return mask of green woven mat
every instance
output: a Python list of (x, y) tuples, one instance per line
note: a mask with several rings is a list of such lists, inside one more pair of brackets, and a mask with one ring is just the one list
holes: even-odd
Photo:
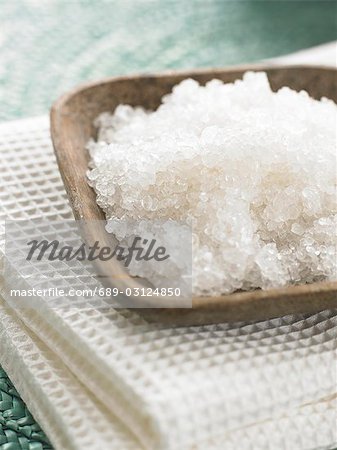
[[(79, 82), (104, 76), (139, 71), (153, 71), (162, 69), (236, 64), (280, 55), (336, 39), (336, 1), (290, 1), (256, 0), (246, 1), (206, 0), (168, 0), (164, 1), (128, 0), (48, 0), (0, 0), (0, 121), (46, 113), (50, 104), (60, 93)], [(0, 367), (0, 450), (37, 450), (51, 448), (47, 440), (21, 400), (5, 374)]]
[(0, 450), (48, 450), (52, 448), (47, 438), (28, 410), (24, 402), (23, 402), (4, 371), (0, 367)]

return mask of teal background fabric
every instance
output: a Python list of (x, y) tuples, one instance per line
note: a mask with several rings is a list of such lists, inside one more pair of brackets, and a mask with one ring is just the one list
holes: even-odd
[(21, 398), (8, 378), (4, 371), (0, 367), (0, 450), (51, 450), (52, 448), (47, 438), (28, 410)]
[[(150, 72), (167, 69), (238, 64), (278, 56), (337, 39), (337, 2), (317, 0), (281, 1), (265, 0), (237, 1), (217, 0), (115, 0), (0, 0), (0, 121), (47, 113), (52, 102), (63, 92), (80, 82), (107, 76), (136, 72)], [(5, 374), (0, 367), (0, 450), (38, 450), (50, 447), (39, 427), (29, 413)]]
[(332, 40), (337, 38), (336, 23), (337, 3), (333, 1), (295, 0), (286, 1), (258, 0), (245, 1), (211, 0), (114, 0), (0, 0), (0, 120), (36, 115), (47, 112), (52, 101), (61, 93), (80, 82), (106, 76), (134, 72), (145, 72), (176, 68), (188, 68), (200, 66), (221, 66), (253, 61), (284, 54)]

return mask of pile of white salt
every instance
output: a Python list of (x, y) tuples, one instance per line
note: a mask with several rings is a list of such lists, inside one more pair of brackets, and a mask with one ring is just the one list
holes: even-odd
[[(275, 93), (271, 90), (265, 73), (246, 73), (243, 79), (228, 85), (216, 79), (201, 87), (196, 81), (188, 79), (175, 86), (172, 93), (164, 97), (159, 108), (153, 112), (125, 105), (118, 106), (113, 114), (104, 113), (95, 121), (98, 128), (98, 141), (87, 144), (91, 158), (88, 180), (97, 193), (97, 201), (106, 214), (108, 231), (117, 233), (120, 239), (132, 234), (132, 230), (117, 225), (126, 219), (139, 223), (138, 232), (141, 236), (141, 220), (174, 220), (191, 226), (193, 247), (193, 293), (198, 294), (230, 293), (238, 289), (268, 288), (324, 280), (337, 279), (337, 253), (336, 134), (337, 106), (328, 99), (314, 100), (305, 92), (298, 93), (286, 87)], [(155, 285), (159, 279), (160, 263), (146, 275)]]

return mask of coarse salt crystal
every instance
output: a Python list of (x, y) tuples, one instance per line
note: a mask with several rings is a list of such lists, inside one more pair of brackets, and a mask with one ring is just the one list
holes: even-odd
[[(303, 92), (298, 93), (286, 87), (275, 93), (271, 91), (266, 74), (247, 72), (242, 79), (227, 85), (216, 79), (203, 86), (190, 79), (183, 81), (164, 97), (159, 108), (153, 112), (126, 105), (119, 105), (113, 114), (103, 113), (94, 121), (98, 129), (98, 142), (91, 141), (87, 146), (91, 157), (87, 180), (97, 193), (97, 202), (107, 215), (107, 230), (114, 231), (112, 223), (116, 218), (136, 221), (167, 220), (172, 219), (192, 226), (193, 264), (193, 291), (196, 295), (229, 293), (239, 289), (246, 290), (337, 279), (336, 125), (337, 107), (331, 100), (315, 101)], [(163, 275), (157, 263), (146, 276), (153, 284)], [(132, 231), (119, 226), (119, 239), (126, 238)], [(172, 267), (172, 273), (176, 273), (177, 267)]]

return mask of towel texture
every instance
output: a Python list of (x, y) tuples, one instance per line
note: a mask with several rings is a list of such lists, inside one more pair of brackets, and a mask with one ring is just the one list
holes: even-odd
[[(0, 302), (0, 361), (34, 415), (40, 422), (56, 449), (152, 449), (156, 450), (225, 449), (296, 449), (333, 448), (337, 441), (337, 313), (329, 310), (312, 316), (285, 317), (254, 324), (227, 324), (199, 327), (177, 328), (147, 323), (134, 312), (103, 307), (100, 299), (93, 299), (92, 309), (80, 310), (63, 298), (63, 308), (51, 308), (46, 299), (37, 297), (34, 309), (12, 308), (13, 300), (1, 283), (2, 298)], [(4, 218), (19, 220), (30, 218), (68, 219), (72, 217), (51, 147), (48, 118), (43, 117), (0, 125), (0, 160), (1, 250), (4, 262)], [(65, 267), (55, 271), (59, 288), (81, 285), (77, 274), (70, 271), (67, 278), (63, 277)], [(13, 288), (29, 285), (29, 280), (22, 277), (23, 267), (13, 267), (6, 284)], [(94, 287), (98, 283), (89, 273), (85, 273), (85, 286)]]
[[(336, 355), (337, 315), (328, 311), (309, 317), (285, 317), (255, 324), (226, 324), (200, 327), (172, 328), (147, 323), (133, 311), (116, 310), (112, 308), (83, 310), (71, 307), (50, 308), (45, 298), (38, 298), (38, 309), (16, 309), (15, 314), (51, 351), (55, 358), (67, 367), (67, 374), (73, 373), (94, 397), (98, 407), (104, 409), (113, 424), (112, 414), (129, 429), (128, 439), (147, 449), (236, 448), (268, 448), (304, 449), (326, 446), (336, 441)], [(47, 118), (43, 118), (13, 123), (0, 128), (1, 171), (8, 176), (2, 182), (1, 190), (5, 196), (3, 217), (18, 219), (30, 217), (71, 218), (71, 212), (67, 202), (50, 143)], [(52, 402), (48, 395), (36, 392), (28, 395), (26, 399), (33, 412), (38, 411), (36, 399), (46, 397), (48, 405), (37, 417), (48, 432), (51, 423), (56, 423), (63, 416), (51, 406)], [(74, 429), (69, 422), (58, 426), (63, 432), (49, 433), (56, 448), (65, 448), (53, 436), (72, 435)], [(16, 383), (21, 384), (15, 362), (2, 357), (5, 367)], [(14, 268), (10, 282), (13, 288), (20, 285), (20, 268)], [(75, 273), (72, 277), (60, 278), (64, 287), (78, 283)], [(87, 275), (87, 286), (93, 286), (98, 282)], [(38, 389), (41, 383), (36, 375), (31, 375)], [(324, 424), (318, 433), (313, 421)], [(12, 300), (4, 289), (5, 299), (10, 306)], [(5, 321), (1, 321), (3, 330), (8, 333)], [(27, 360), (24, 367), (30, 368)], [(48, 417), (55, 413), (54, 419)]]

